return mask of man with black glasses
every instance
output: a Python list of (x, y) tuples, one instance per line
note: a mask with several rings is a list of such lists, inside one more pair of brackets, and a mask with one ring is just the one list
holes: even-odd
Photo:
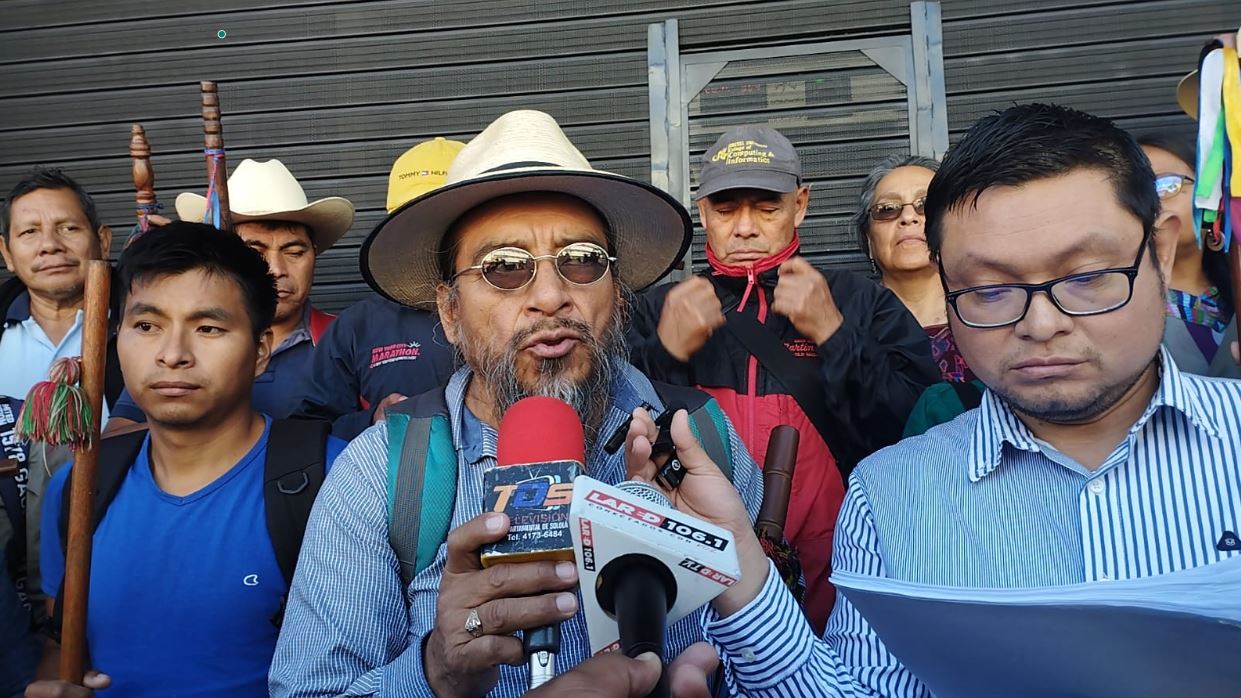
[[(1151, 166), (1136, 141), (1109, 121), (1068, 109), (1036, 104), (1014, 107), (980, 121), (950, 150), (930, 186), (926, 202), (928, 246), (941, 267), (953, 332), (968, 363), (987, 387), (980, 407), (865, 459), (854, 471), (841, 513), (832, 562), (838, 571), (937, 585), (1006, 588), (1094, 583), (1154, 576), (1210, 565), (1241, 554), (1236, 535), (1241, 525), (1241, 382), (1182, 374), (1162, 346), (1166, 281), (1175, 237), (1153, 235), (1160, 207)], [(822, 638), (817, 640), (775, 575), (769, 574), (762, 592), (731, 590), (712, 603), (716, 615), (704, 626), (745, 695), (922, 698), (931, 691), (895, 657), (849, 599), (839, 599)], [(744, 513), (706, 461), (686, 456), (680, 460), (691, 475), (676, 492), (684, 505), (740, 534), (739, 551), (758, 545), (743, 529)], [(744, 580), (766, 573), (760, 560), (742, 564)], [(778, 626), (788, 630), (757, 638), (749, 629)]]

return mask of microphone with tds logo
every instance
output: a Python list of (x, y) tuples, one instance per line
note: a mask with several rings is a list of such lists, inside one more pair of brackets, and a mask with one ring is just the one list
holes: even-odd
[[(516, 402), (501, 419), (497, 443), (497, 466), (484, 472), (485, 510), (505, 513), (511, 521), (508, 537), (484, 547), (480, 555), (483, 566), (540, 560), (573, 561), (574, 553), (568, 518), (573, 495), (573, 480), (581, 474), (585, 457), (584, 432), (578, 415), (567, 403), (550, 397), (529, 397)], [(531, 689), (549, 681), (555, 674), (555, 657), (560, 649), (560, 629), (558, 625), (524, 630), (523, 646), (529, 659)]]

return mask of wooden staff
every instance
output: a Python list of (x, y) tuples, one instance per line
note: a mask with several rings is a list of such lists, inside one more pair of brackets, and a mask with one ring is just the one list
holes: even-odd
[(775, 540), (782, 540), (790, 500), (799, 442), (799, 433), (796, 428), (789, 425), (780, 425), (773, 428), (769, 440), (763, 467), (764, 485), (764, 493), (755, 525), (755, 530)]
[(62, 607), (61, 645), (59, 675), (62, 680), (81, 685), (85, 671), (85, 635), (93, 532), (92, 515), (96, 469), (100, 436), (106, 354), (110, 284), (110, 264), (105, 260), (88, 261), (84, 305), (81, 384), (91, 415), (88, 445), (75, 454), (71, 473), (69, 513), (65, 567), (64, 593), (57, 601)]
[(157, 202), (154, 187), (154, 175), (150, 160), (151, 151), (142, 124), (131, 124), (131, 139), (129, 149), (132, 165), (132, 173), (135, 189), (136, 215), (141, 232), (146, 232), (149, 225), (149, 216), (157, 211)]
[[(232, 225), (227, 186), (227, 175), (218, 91), (215, 81), (200, 81), (205, 152), (209, 181), (209, 192), (213, 192), (217, 198), (220, 212), (220, 223), (218, 227), (223, 230), (232, 230)], [(209, 196), (208, 206), (210, 211), (212, 203)]]

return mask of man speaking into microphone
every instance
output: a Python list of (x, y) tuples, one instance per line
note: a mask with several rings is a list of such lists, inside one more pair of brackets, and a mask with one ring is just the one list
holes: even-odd
[[(520, 631), (560, 624), (556, 671), (565, 673), (591, 656), (574, 563), (563, 560), (504, 561), (484, 567), (479, 550), (510, 535), (510, 517), (484, 512), (484, 474), (497, 465), (497, 428), (510, 407), (527, 396), (554, 397), (571, 405), (584, 427), (584, 474), (610, 485), (627, 479), (624, 438), (631, 413), (645, 403), (658, 415), (670, 400), (684, 400), (686, 388), (657, 387), (627, 362), (623, 337), (630, 296), (663, 276), (688, 248), (692, 231), (687, 211), (663, 192), (631, 179), (595, 170), (546, 113), (520, 111), (502, 115), (463, 149), (449, 170), (446, 185), (397, 209), (372, 232), (360, 254), (368, 283), (386, 297), (412, 307), (437, 309), (461, 366), (446, 386), (389, 408), (385, 420), (358, 436), (335, 463), (309, 522), (270, 679), (272, 696), (519, 696), (530, 686), (530, 673)], [(716, 441), (728, 456), (732, 484), (753, 519), (761, 498), (761, 475), (729, 423), (711, 402), (717, 416)], [(665, 659), (674, 657), (702, 638), (700, 610), (668, 628)], [(534, 427), (528, 439), (548, 438)]]

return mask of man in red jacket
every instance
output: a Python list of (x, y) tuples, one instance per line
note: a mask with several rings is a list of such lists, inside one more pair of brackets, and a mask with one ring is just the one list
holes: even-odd
[(706, 256), (712, 272), (652, 289), (637, 306), (632, 330), (633, 362), (654, 380), (699, 387), (716, 398), (761, 466), (772, 427), (788, 423), (800, 430), (800, 445), (785, 535), (799, 553), (807, 582), (806, 613), (821, 633), (835, 597), (828, 581), (832, 534), (844, 491), (844, 479), (861, 458), (899, 439), (909, 411), (924, 388), (938, 380), (926, 335), (893, 293), (851, 272), (820, 271), (799, 255), (797, 228), (806, 216), (811, 189), (802, 182), (799, 157), (789, 140), (770, 127), (744, 126), (728, 130), (706, 154), (695, 198), (707, 238)]

